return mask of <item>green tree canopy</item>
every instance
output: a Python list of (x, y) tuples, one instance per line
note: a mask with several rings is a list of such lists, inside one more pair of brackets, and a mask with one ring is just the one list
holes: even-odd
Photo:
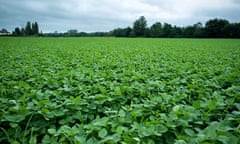
[(35, 23), (32, 23), (32, 34), (34, 35), (38, 35), (39, 33), (38, 23), (37, 22), (33, 22)]
[(222, 19), (214, 19), (210, 20), (206, 22), (206, 26), (205, 29), (208, 36), (209, 37), (225, 37), (226, 33), (224, 33), (224, 28), (230, 23), (226, 20)]
[(13, 33), (14, 36), (20, 36), (21, 35), (21, 31), (19, 27), (16, 27)]
[(163, 37), (169, 37), (172, 29), (172, 25), (167, 23), (164, 23), (163, 30)]
[(147, 21), (144, 16), (142, 16), (134, 22), (133, 26), (133, 30), (135, 34), (135, 36), (144, 36), (145, 35), (145, 31), (147, 27)]
[(153, 37), (160, 37), (162, 34), (162, 24), (159, 22), (157, 22), (153, 24), (150, 28), (150, 36)]
[(31, 36), (33, 35), (38, 36), (39, 34), (39, 27), (37, 22), (31, 23), (29, 20), (26, 24), (25, 28), (21, 27), (23, 28), (16, 27), (13, 32), (13, 35), (16, 36)]
[(28, 21), (25, 28), (25, 34), (28, 35), (32, 35), (32, 28), (31, 23), (32, 22)]

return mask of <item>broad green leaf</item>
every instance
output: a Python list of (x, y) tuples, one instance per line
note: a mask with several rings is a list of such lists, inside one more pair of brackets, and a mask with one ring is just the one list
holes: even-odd
[(52, 128), (50, 128), (49, 130), (48, 128), (48, 133), (53, 135), (56, 134), (56, 129)]
[(166, 126), (159, 124), (157, 126), (156, 124), (156, 129), (158, 133), (164, 133), (168, 131), (168, 128)]
[(195, 132), (191, 129), (188, 128), (184, 129), (185, 133), (190, 136), (194, 136), (195, 134)]
[(20, 122), (24, 120), (26, 116), (25, 114), (7, 114), (3, 115), (4, 119), (10, 122), (16, 122), (16, 123)]
[(218, 126), (218, 123), (217, 122), (213, 122), (209, 125), (211, 126), (209, 126), (205, 129), (207, 138), (214, 139), (216, 138), (217, 134), (216, 135), (216, 130)]
[(109, 119), (110, 118), (105, 117), (100, 119), (95, 119), (92, 124), (94, 125), (92, 126), (103, 126), (107, 125), (107, 123)]
[(98, 133), (98, 136), (102, 138), (106, 137), (106, 136), (108, 133), (106, 129), (105, 128), (101, 129)]
[(119, 116), (121, 117), (125, 117), (125, 112), (122, 110), (119, 111)]

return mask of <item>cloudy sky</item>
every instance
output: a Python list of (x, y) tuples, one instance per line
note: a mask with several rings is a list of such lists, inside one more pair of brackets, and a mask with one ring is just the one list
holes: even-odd
[(132, 26), (133, 21), (141, 16), (145, 16), (148, 22), (148, 26), (149, 26), (158, 21), (163, 23), (164, 22), (179, 26), (185, 26), (200, 22), (204, 23), (208, 20), (214, 18), (223, 18), (228, 20), (231, 22), (240, 22), (240, 0), (0, 0), (0, 28), (7, 28), (10, 32), (16, 27), (25, 27), (26, 22), (29, 21), (33, 22), (37, 21), (41, 30), (44, 32), (53, 32), (55, 31), (64, 32), (70, 29), (76, 29), (79, 31), (91, 32), (96, 31), (108, 31), (118, 27), (123, 27)]

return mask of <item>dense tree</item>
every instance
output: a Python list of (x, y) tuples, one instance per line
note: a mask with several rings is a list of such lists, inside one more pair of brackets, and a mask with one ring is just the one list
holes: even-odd
[(205, 37), (205, 32), (203, 26), (201, 22), (199, 22), (193, 25), (194, 29), (193, 37)]
[(67, 31), (66, 36), (77, 36), (78, 32), (76, 29), (71, 29)]
[(20, 36), (21, 35), (21, 31), (19, 27), (16, 27), (14, 31), (13, 30), (13, 35), (16, 36)]
[(168, 37), (174, 37), (179, 38), (177, 37), (182, 37), (182, 29), (179, 27), (175, 26), (171, 28), (170, 33)]
[(174, 36), (176, 37), (185, 37), (189, 38), (194, 37), (203, 37), (204, 35), (204, 30), (202, 25), (203, 24), (199, 22), (195, 24), (190, 26), (184, 27), (183, 28), (177, 27), (176, 26), (172, 29), (178, 29), (178, 32), (176, 33), (171, 33), (176, 35)]
[(103, 37), (108, 36), (108, 33), (106, 32), (92, 32), (94, 33), (89, 33), (88, 36), (95, 37), (95, 36), (98, 37)]
[(13, 35), (16, 36), (31, 36), (33, 35), (38, 36), (39, 34), (39, 29), (38, 24), (37, 22), (31, 23), (29, 20), (26, 24), (25, 28), (21, 28), (21, 29), (18, 27), (17, 26), (13, 32)]
[(36, 22), (34, 23), (32, 23), (32, 34), (34, 35), (38, 35), (39, 33), (38, 23)]
[(162, 32), (162, 36), (165, 37), (169, 37), (171, 32), (172, 28), (171, 24), (165, 23), (164, 23)]
[(153, 37), (161, 37), (162, 36), (162, 32), (163, 28), (162, 30), (162, 24), (159, 22), (157, 22), (153, 24), (150, 28), (150, 36)]
[(144, 16), (142, 16), (134, 22), (133, 27), (133, 31), (135, 34), (135, 36), (139, 37), (137, 36), (143, 37), (145, 35), (145, 31), (147, 27), (147, 21)]
[(222, 37), (226, 37), (226, 33), (224, 31), (225, 27), (230, 24), (229, 23), (227, 20), (221, 19), (213, 19), (208, 21), (207, 20), (205, 28), (207, 36), (210, 37), (214, 37), (218, 38)]
[(190, 37), (188, 38), (192, 37), (195, 32), (195, 27), (193, 26), (189, 26), (185, 27), (183, 31), (185, 31), (183, 33), (184, 37)]
[(240, 23), (231, 23), (233, 24), (228, 24), (226, 27), (225, 25), (224, 32), (226, 35), (224, 36), (231, 38), (240, 38)]
[(25, 34), (28, 36), (33, 34), (32, 31), (32, 26), (30, 21), (28, 21), (25, 28)]
[(132, 30), (130, 27), (126, 27), (128, 28), (119, 28), (115, 29), (111, 32), (110, 36), (113, 35), (111, 36), (122, 37), (129, 37)]
[(144, 32), (144, 37), (151, 37), (151, 33), (149, 28), (146, 28)]
[(25, 36), (26, 34), (25, 29), (23, 28), (21, 28), (21, 36)]

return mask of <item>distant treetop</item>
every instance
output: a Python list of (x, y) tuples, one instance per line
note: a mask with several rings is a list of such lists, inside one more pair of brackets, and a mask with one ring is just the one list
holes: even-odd
[(39, 29), (38, 24), (37, 22), (31, 23), (29, 20), (26, 24), (25, 28), (22, 28), (16, 27), (14, 31), (13, 30), (13, 35), (16, 36), (38, 36), (39, 34)]

